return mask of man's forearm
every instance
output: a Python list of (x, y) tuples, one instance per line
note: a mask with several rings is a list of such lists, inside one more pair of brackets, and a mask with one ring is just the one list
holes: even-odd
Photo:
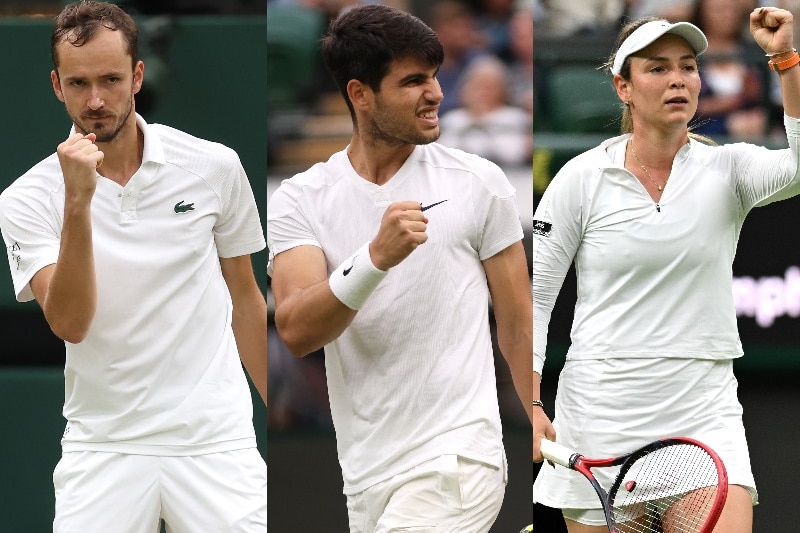
[(251, 296), (246, 304), (241, 302), (234, 306), (232, 325), (241, 361), (266, 406), (267, 400), (267, 308), (264, 299), (260, 292)]

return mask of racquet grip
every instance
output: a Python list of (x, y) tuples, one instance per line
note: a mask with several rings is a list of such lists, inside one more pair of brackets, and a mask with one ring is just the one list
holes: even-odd
[(572, 458), (579, 455), (578, 453), (570, 449), (555, 442), (542, 438), (540, 445), (540, 450), (544, 458), (567, 468), (572, 468)]

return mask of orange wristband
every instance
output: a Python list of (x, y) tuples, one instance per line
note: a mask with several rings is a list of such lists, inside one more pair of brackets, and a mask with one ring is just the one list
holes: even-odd
[(786, 70), (799, 64), (800, 64), (800, 54), (795, 50), (792, 56), (787, 59), (780, 61), (776, 61), (772, 59), (768, 62), (769, 68), (773, 71), (779, 72), (780, 71)]

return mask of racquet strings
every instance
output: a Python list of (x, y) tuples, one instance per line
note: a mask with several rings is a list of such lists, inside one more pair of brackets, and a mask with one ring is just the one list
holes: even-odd
[(712, 456), (701, 447), (690, 444), (680, 443), (650, 451), (629, 464), (624, 465), (609, 494), (610, 504), (620, 533), (705, 533), (707, 518), (717, 503), (717, 493), (719, 481), (719, 474)]

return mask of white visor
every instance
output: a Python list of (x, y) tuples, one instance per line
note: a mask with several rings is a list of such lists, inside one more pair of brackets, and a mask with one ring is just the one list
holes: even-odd
[(707, 38), (699, 28), (688, 22), (671, 23), (667, 21), (652, 21), (642, 25), (634, 31), (623, 41), (616, 54), (611, 70), (614, 75), (619, 74), (626, 59), (631, 55), (645, 48), (667, 33), (678, 35), (686, 40), (697, 56), (707, 49), (708, 43)]

